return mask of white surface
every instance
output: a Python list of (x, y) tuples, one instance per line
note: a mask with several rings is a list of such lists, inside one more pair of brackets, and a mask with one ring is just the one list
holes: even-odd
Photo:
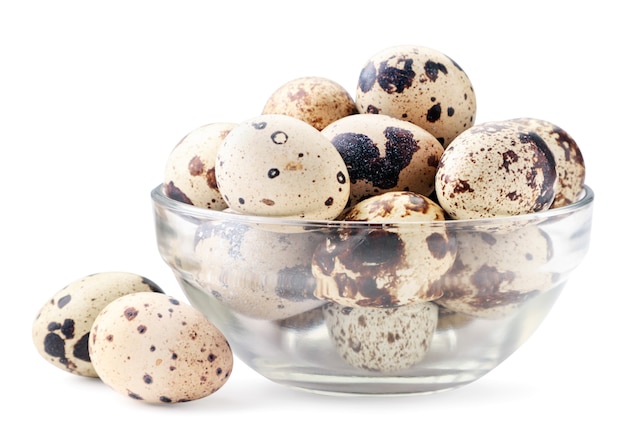
[[(352, 430), (404, 424), (414, 428), (505, 427), (564, 428), (625, 428), (622, 412), (624, 379), (622, 305), (625, 299), (623, 269), (624, 223), (615, 202), (624, 196), (624, 104), (623, 29), (616, 2), (597, 0), (593, 3), (528, 1), (519, 4), (496, 2), (353, 2), (222, 2), (158, 1), (54, 2), (25, 0), (0, 2), (0, 121), (2, 204), (2, 362), (3, 377), (0, 428), (15, 420), (25, 428), (32, 423), (49, 429), (108, 428), (221, 428), (249, 423), (274, 429), (307, 426), (349, 425)], [(363, 62), (378, 50), (401, 43), (426, 45), (447, 53), (463, 67), (473, 81), (478, 100), (478, 122), (528, 115), (553, 121), (571, 133), (582, 149), (588, 167), (587, 182), (597, 192), (591, 249), (546, 321), (519, 351), (481, 380), (459, 390), (435, 395), (392, 398), (329, 397), (290, 390), (258, 376), (238, 361), (229, 382), (215, 394), (199, 401), (169, 406), (149, 406), (120, 396), (98, 381), (70, 375), (46, 363), (35, 350), (30, 337), (32, 321), (45, 301), (70, 281), (98, 271), (125, 270), (148, 276), (172, 295), (182, 294), (156, 250), (149, 192), (159, 182), (168, 152), (188, 131), (207, 122), (241, 120), (259, 114), (267, 96), (286, 80), (305, 75), (326, 76), (354, 91)]]

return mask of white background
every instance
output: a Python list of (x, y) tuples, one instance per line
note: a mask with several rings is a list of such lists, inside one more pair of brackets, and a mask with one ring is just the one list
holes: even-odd
[[(500, 427), (623, 428), (624, 343), (624, 231), (618, 202), (623, 199), (625, 150), (624, 117), (624, 33), (616, 2), (511, 2), (411, 1), (357, 2), (235, 1), (33, 1), (0, 2), (0, 124), (1, 242), (2, 334), (0, 427), (15, 420), (23, 427), (43, 424), (47, 429), (110, 428), (221, 428), (249, 423), (275, 429), (316, 426), (358, 429), (404, 426), (415, 428)], [(388, 46), (407, 43), (429, 46), (448, 54), (464, 68), (474, 85), (478, 102), (477, 122), (528, 115), (548, 120), (567, 130), (581, 146), (587, 166), (587, 183), (597, 192), (591, 248), (553, 310), (534, 336), (504, 363), (479, 381), (454, 391), (432, 395), (387, 398), (331, 397), (292, 390), (268, 381), (237, 361), (231, 379), (214, 395), (192, 403), (153, 407), (118, 395), (99, 381), (73, 376), (46, 363), (34, 349), (30, 332), (35, 313), (55, 292), (79, 277), (100, 271), (127, 270), (150, 278), (175, 297), (183, 294), (157, 252), (149, 193), (160, 181), (169, 151), (189, 131), (208, 122), (242, 120), (259, 114), (269, 93), (288, 80), (309, 74), (332, 78), (354, 94), (360, 70), (368, 57)]]

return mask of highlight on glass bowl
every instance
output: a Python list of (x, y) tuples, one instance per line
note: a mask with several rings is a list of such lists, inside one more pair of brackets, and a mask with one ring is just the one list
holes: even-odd
[(475, 123), (476, 103), (473, 86), (460, 66), (436, 50), (404, 44), (376, 54), (363, 65), (354, 97), (337, 83), (317, 76), (294, 79), (272, 93), (258, 116), (239, 122), (213, 122), (191, 131), (174, 147), (167, 161), (163, 183), (153, 188), (152, 195), (158, 249), (191, 303), (223, 332), (238, 357), (258, 373), (279, 384), (321, 393), (374, 395), (427, 393), (457, 388), (483, 377), (522, 345), (541, 324), (573, 272), (587, 254), (590, 238), (594, 192), (585, 182), (585, 163), (579, 146), (569, 133), (547, 120), (525, 117)]

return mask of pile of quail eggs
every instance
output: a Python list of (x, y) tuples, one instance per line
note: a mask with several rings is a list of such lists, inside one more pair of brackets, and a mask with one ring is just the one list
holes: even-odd
[(60, 290), (43, 305), (33, 323), (32, 334), (35, 347), (42, 357), (56, 367), (76, 375), (101, 379), (105, 384), (121, 394), (143, 402), (163, 404), (189, 401), (208, 396), (218, 390), (229, 379), (233, 364), (233, 355), (229, 344), (222, 333), (195, 308), (164, 293), (163, 289), (148, 278), (129, 272), (100, 272), (76, 279)]
[[(426, 46), (398, 45), (374, 54), (362, 67), (354, 97), (338, 83), (324, 77), (301, 77), (288, 82), (270, 94), (259, 115), (241, 122), (212, 122), (191, 131), (173, 148), (165, 166), (163, 190), (173, 200), (211, 210), (287, 219), (391, 222), (405, 220), (458, 220), (509, 216), (548, 210), (575, 202), (584, 186), (585, 164), (577, 144), (566, 131), (544, 119), (514, 118), (476, 124), (476, 97), (470, 79), (460, 66), (444, 54)], [(149, 402), (164, 403), (187, 401), (207, 396), (223, 386), (232, 371), (232, 352), (223, 334), (195, 309), (169, 296), (148, 279), (128, 273), (102, 273), (77, 280), (59, 292), (43, 306), (33, 325), (33, 337), (40, 354), (54, 365), (75, 374), (99, 378), (122, 394)], [(459, 298), (478, 294), (473, 290), (445, 297), (445, 286), (435, 282), (444, 272), (455, 271), (458, 278), (473, 277), (472, 268), (483, 267), (482, 259), (495, 254), (479, 249), (494, 246), (477, 237), (457, 243), (452, 253), (444, 231), (437, 244), (427, 243), (426, 238), (412, 238), (412, 258), (428, 261), (429, 270), (403, 274), (412, 280), (410, 289), (394, 290), (379, 284), (380, 296), (365, 296), (361, 290), (337, 285), (353, 255), (340, 253), (340, 237), (313, 250), (314, 296), (330, 302), (323, 310), (335, 329), (358, 326), (364, 310), (378, 309), (382, 320), (415, 318), (416, 324), (431, 328), (411, 347), (419, 357), (434, 329), (439, 305), (456, 312), (488, 317), (491, 312)], [(536, 244), (538, 255), (548, 248), (538, 239), (510, 238), (498, 254), (513, 271), (524, 270), (519, 261), (509, 261), (506, 247)], [(228, 242), (234, 232), (227, 230), (209, 233)], [(308, 310), (305, 300), (295, 314)], [(305, 250), (315, 244), (292, 244)], [(298, 253), (285, 252), (285, 258), (297, 258)], [(270, 315), (266, 318), (284, 318), (290, 315)], [(361, 358), (345, 356), (357, 364)]]
[(444, 54), (426, 47), (401, 45), (386, 49), (367, 60), (360, 73), (355, 97), (334, 81), (320, 77), (301, 77), (286, 83), (271, 94), (259, 116), (237, 123), (210, 123), (193, 130), (178, 143), (169, 156), (164, 175), (164, 186), (168, 197), (185, 203), (214, 210), (228, 209), (241, 214), (319, 220), (340, 219), (346, 209), (365, 199), (392, 191), (405, 191), (431, 198), (453, 219), (485, 218), (529, 213), (566, 205), (576, 200), (584, 185), (585, 167), (579, 147), (567, 132), (546, 120), (531, 118), (514, 118), (475, 124), (476, 98), (472, 84), (460, 66)]

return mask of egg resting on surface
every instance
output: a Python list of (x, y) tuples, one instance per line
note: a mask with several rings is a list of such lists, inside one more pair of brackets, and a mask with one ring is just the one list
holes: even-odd
[(142, 292), (127, 295), (115, 300), (105, 307), (95, 319), (89, 342), (89, 348), (93, 363), (102, 381), (117, 392), (130, 398), (150, 403), (162, 404), (192, 401), (212, 394), (222, 387), (230, 377), (233, 365), (233, 356), (229, 343), (221, 332), (195, 308), (168, 295)]
[(130, 293), (145, 291), (159, 293), (163, 293), (162, 289), (149, 279), (133, 273), (123, 272), (102, 272), (80, 278), (70, 283), (59, 291), (47, 302), (41, 308), (32, 326), (32, 337), (37, 350), (48, 362), (61, 369), (77, 375), (89, 377), (99, 377), (92, 364), (88, 349), (88, 340), (93, 322), (100, 311), (109, 303), (117, 298)]
[(507, 229), (501, 232), (458, 232), (456, 236), (458, 247), (456, 259), (452, 267), (437, 283), (444, 293), (436, 303), (450, 310), (476, 317), (493, 319), (507, 316), (529, 300), (556, 285), (558, 281), (551, 272), (541, 269), (551, 260), (553, 253), (552, 243), (547, 235), (537, 226), (526, 225), (513, 231)]
[[(456, 253), (456, 242), (448, 233), (443, 223), (445, 215), (442, 209), (430, 199), (415, 193), (395, 191), (372, 197), (362, 201), (347, 211), (342, 218), (346, 221), (363, 221), (363, 227), (353, 228), (340, 228), (326, 237), (325, 241), (317, 247), (313, 256), (312, 270), (317, 282), (314, 294), (321, 299), (352, 307), (395, 307), (423, 301), (436, 300), (443, 292), (434, 284), (453, 264)], [(394, 221), (443, 221), (439, 226), (428, 226), (394, 225)]]
[(352, 366), (379, 372), (388, 373), (408, 368), (422, 360), (429, 349), (438, 322), (438, 306), (430, 301), (410, 305), (386, 309), (345, 307), (334, 303), (328, 303), (322, 308), (330, 336), (340, 356)]
[(509, 120), (513, 123), (526, 128), (537, 133), (546, 143), (554, 156), (555, 160), (558, 183), (558, 190), (551, 208), (556, 208), (566, 206), (576, 201), (583, 189), (585, 180), (586, 170), (584, 159), (580, 149), (577, 143), (569, 133), (560, 127), (546, 120), (524, 117), (526, 118), (516, 118)]
[(385, 115), (357, 114), (337, 120), (322, 130), (322, 134), (328, 138), (338, 150), (347, 166), (350, 179), (351, 194), (348, 206), (353, 205), (366, 198), (390, 191), (409, 191), (427, 196), (433, 192), (435, 174), (443, 149), (440, 143), (428, 132), (413, 123)]
[(285, 115), (267, 113), (241, 123), (230, 132), (218, 149), (216, 171), (218, 186), (229, 207), (240, 214), (323, 220), (335, 218), (342, 212), (349, 198), (350, 189), (347, 169), (341, 156), (331, 142), (312, 126), (301, 120)]
[(417, 124), (433, 135), (445, 147), (460, 133), (474, 124), (476, 113), (476, 98), (473, 87), (469, 78), (462, 68), (445, 54), (431, 48), (415, 45), (398, 45), (382, 50), (371, 57), (363, 67), (360, 73), (355, 99), (359, 113), (384, 114)]
[(164, 175), (164, 190), (166, 195), (174, 200), (204, 208), (216, 210), (225, 209), (227, 205), (219, 191), (215, 177), (215, 166), (217, 150), (223, 140), (236, 124), (225, 122), (217, 122), (204, 125), (193, 130), (189, 133), (174, 147), (167, 160)]
[(197, 230), (195, 252), (200, 270), (195, 275), (196, 281), (203, 289), (236, 312), (250, 318), (269, 320), (284, 319), (317, 307), (323, 303), (314, 296), (315, 281), (311, 272), (311, 260), (313, 252), (320, 240), (319, 236), (314, 233), (300, 232), (293, 233), (268, 230), (261, 227), (235, 222), (223, 221), (202, 224)]
[(536, 132), (520, 129), (509, 121), (493, 121), (473, 126), (459, 135), (443, 152), (435, 178), (435, 189), (438, 203), (452, 219), (465, 219), (488, 218), (532, 213), (549, 209), (558, 191), (558, 186), (555, 160), (547, 144)]
[(329, 124), (337, 119), (357, 113), (355, 102), (347, 90), (337, 83), (327, 78), (314, 76), (307, 76), (294, 79), (284, 84), (272, 93), (262, 110), (262, 114), (283, 114), (303, 120), (320, 131)]

